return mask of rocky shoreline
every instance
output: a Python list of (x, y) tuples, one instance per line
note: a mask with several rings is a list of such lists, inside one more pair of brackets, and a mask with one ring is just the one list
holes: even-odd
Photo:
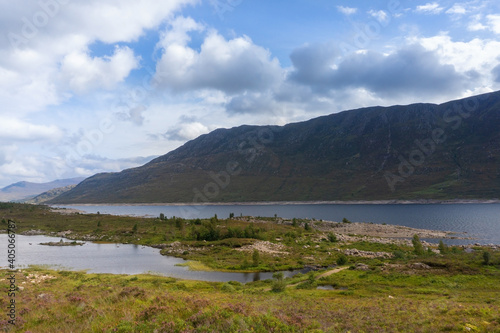
[[(92, 203), (73, 203), (67, 205), (80, 206), (207, 206), (230, 205), (316, 205), (328, 204), (345, 205), (353, 205), (358, 204), (367, 205), (374, 204), (372, 205), (417, 204), (496, 204), (500, 203), (500, 199), (424, 199), (406, 200), (392, 199), (390, 200), (361, 200), (343, 201), (339, 200), (329, 201), (271, 201), (233, 202), (205, 202), (201, 203), (197, 202), (169, 203)], [(75, 209), (58, 208), (54, 207), (55, 210), (72, 210), (82, 212)], [(59, 206), (66, 205), (62, 203), (57, 205)]]
[(54, 246), (81, 246), (85, 244), (85, 242), (79, 242), (75, 241), (69, 242), (65, 242), (61, 240), (62, 241), (56, 242), (51, 242), (39, 243), (39, 245)]

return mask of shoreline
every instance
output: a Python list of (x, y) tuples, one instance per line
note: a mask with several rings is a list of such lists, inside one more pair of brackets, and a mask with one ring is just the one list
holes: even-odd
[(250, 206), (285, 205), (399, 205), (452, 204), (500, 204), (500, 199), (451, 199), (447, 200), (431, 199), (419, 199), (417, 200), (372, 200), (342, 201), (338, 200), (332, 201), (267, 201), (261, 202), (257, 201), (243, 202), (210, 202), (200, 203), (196, 202), (186, 203), (68, 203), (50, 204), (49, 207), (62, 206), (218, 206), (231, 205), (242, 206), (246, 205)]

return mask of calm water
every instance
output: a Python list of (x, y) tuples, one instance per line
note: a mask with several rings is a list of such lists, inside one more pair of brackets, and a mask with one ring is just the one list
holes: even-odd
[[(163, 213), (168, 217), (175, 216), (187, 218), (210, 217), (216, 214), (220, 217), (228, 217), (230, 213), (247, 216), (272, 216), (276, 215), (285, 218), (312, 218), (330, 221), (340, 221), (345, 217), (354, 222), (363, 222), (384, 223), (419, 228), (458, 232), (478, 239), (464, 243), (500, 244), (500, 204), (408, 204), (382, 205), (360, 204), (343, 204), (339, 205), (331, 204), (273, 204), (271, 205), (219, 205), (197, 206), (183, 206), (167, 205), (163, 206), (135, 205), (120, 206), (116, 205), (78, 205), (58, 206), (78, 209), (90, 213), (101, 213), (119, 215), (149, 216), (156, 217)], [(458, 244), (465, 241), (449, 240), (446, 242)]]
[[(236, 273), (191, 271), (184, 267), (174, 265), (184, 263), (184, 259), (160, 255), (158, 249), (128, 244), (99, 244), (88, 242), (81, 246), (67, 246), (63, 247), (38, 245), (44, 242), (58, 241), (62, 238), (42, 236), (28, 236), (16, 235), (16, 267), (21, 268), (30, 265), (47, 265), (57, 268), (69, 270), (86, 270), (93, 273), (131, 274), (154, 273), (177, 278), (197, 280), (226, 282), (227, 281), (238, 281), (243, 283), (263, 279), (271, 279), (273, 273)], [(7, 250), (7, 234), (0, 234), (0, 248)], [(7, 267), (7, 257), (0, 262), (3, 269)], [(297, 273), (286, 271), (284, 276), (291, 276)]]

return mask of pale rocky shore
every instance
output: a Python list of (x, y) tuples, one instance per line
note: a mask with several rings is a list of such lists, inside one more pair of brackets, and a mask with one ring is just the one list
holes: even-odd
[(420, 199), (416, 200), (371, 200), (343, 201), (339, 200), (331, 201), (263, 201), (241, 202), (195, 202), (173, 203), (105, 203), (91, 204), (87, 203), (81, 204), (76, 203), (70, 205), (83, 206), (206, 206), (229, 205), (292, 205), (337, 204), (339, 205), (344, 204), (348, 205), (359, 204), (365, 205), (370, 204), (378, 205), (391, 204), (496, 204), (500, 203), (500, 199), (449, 199), (445, 200), (441, 199)]
[[(341, 242), (353, 242), (363, 240), (371, 242), (385, 243), (406, 244), (411, 245), (411, 239), (414, 235), (418, 235), (422, 239), (435, 239), (435, 243), (442, 239), (454, 239), (471, 240), (471, 244), (467, 245), (462, 245), (462, 247), (470, 247), (480, 244), (473, 244), (473, 238), (464, 233), (458, 233), (449, 231), (445, 231), (413, 228), (399, 225), (369, 223), (363, 222), (353, 222), (347, 223), (328, 221), (309, 220), (311, 226), (316, 229), (325, 233), (333, 232)], [(70, 214), (85, 213), (79, 210), (67, 208), (54, 208), (52, 211), (64, 214)], [(270, 223), (269, 220), (252, 217), (234, 217), (238, 219), (260, 223)], [(283, 219), (278, 217), (273, 223), (293, 224), (291, 219)], [(454, 201), (446, 203), (473, 203), (470, 201)], [(497, 248), (500, 244), (490, 244), (487, 246)], [(434, 244), (423, 241), (424, 245), (430, 246)], [(492, 199), (481, 203), (493, 203)], [(318, 204), (325, 202), (314, 202)], [(394, 203), (393, 201), (389, 202), (382, 203)], [(250, 203), (240, 203), (244, 205)], [(474, 201), (475, 204), (480, 201)], [(295, 202), (289, 202), (291, 205)], [(84, 240), (93, 240), (89, 238)], [(424, 202), (418, 201), (419, 204)], [(399, 203), (404, 203), (400, 200)], [(413, 201), (412, 203), (418, 203)]]

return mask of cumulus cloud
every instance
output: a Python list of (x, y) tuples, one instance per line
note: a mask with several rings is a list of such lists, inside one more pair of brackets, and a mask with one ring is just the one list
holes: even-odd
[(333, 54), (313, 64), (307, 61), (311, 54), (323, 54), (323, 50), (317, 50), (314, 46), (300, 50), (292, 55), (292, 60), (295, 68), (289, 78), (297, 83), (310, 85), (319, 91), (336, 90), (349, 88), (364, 88), (381, 96), (389, 96), (395, 94), (419, 94), (423, 93), (430, 95), (454, 90), (463, 87), (465, 77), (457, 72), (452, 65), (441, 65), (439, 59), (434, 52), (426, 50), (420, 45), (415, 44), (407, 46), (393, 53), (387, 55), (373, 51), (359, 52), (352, 55), (333, 65), (334, 58)]
[(133, 51), (127, 47), (116, 47), (113, 56), (95, 57), (90, 57), (88, 53), (80, 52), (73, 52), (65, 56), (62, 61), (61, 68), (61, 75), (63, 79), (73, 91), (80, 93), (99, 88), (110, 89), (114, 87), (117, 83), (121, 82), (129, 75), (130, 71), (138, 67), (139, 59), (135, 57)]
[(317, 86), (318, 84), (322, 85), (326, 84), (329, 79), (328, 77), (334, 67), (339, 54), (338, 48), (333, 43), (325, 43), (321, 44), (309, 44), (298, 48), (293, 51), (290, 56), (292, 62), (294, 66), (294, 71), (290, 73), (290, 78), (295, 81), (305, 84)]
[(53, 125), (49, 126), (41, 125), (37, 125), (22, 121), (21, 120), (9, 117), (4, 117), (0, 116), (0, 138), (12, 141), (21, 141), (44, 140), (57, 140), (63, 135), (62, 131), (57, 127)]
[(500, 15), (487, 15), (487, 19), (489, 24), (490, 29), (495, 33), (498, 34), (500, 34)]
[(500, 56), (500, 42), (493, 40), (484, 40), (476, 38), (466, 42), (460, 41), (454, 41), (449, 35), (440, 35), (432, 37), (413, 39), (413, 42), (422, 45), (425, 49), (436, 53), (442, 64), (452, 65), (458, 73), (462, 73), (470, 78), (468, 81), (468, 89), (464, 91), (469, 95), (478, 94), (490, 91), (485, 89), (485, 87), (492, 87), (491, 72), (494, 67), (498, 65), (498, 60)]
[(181, 141), (185, 141), (194, 139), (203, 134), (210, 132), (209, 128), (199, 122), (193, 121), (195, 122), (190, 122), (182, 123), (166, 132), (164, 135), (165, 138), (169, 140)]
[(428, 3), (424, 5), (417, 6), (416, 8), (416, 12), (420, 13), (429, 14), (437, 14), (441, 13), (444, 9), (444, 8), (440, 6), (437, 2), (432, 2), (434, 3)]
[[(199, 0), (175, 0), (167, 1), (145, 0), (130, 0), (102, 2), (97, 0), (81, 1), (53, 1), (10, 2), (7, 10), (0, 11), (0, 20), (3, 32), (0, 36), (0, 99), (3, 107), (15, 107), (21, 113), (39, 111), (49, 106), (58, 104), (71, 98), (67, 88), (79, 92), (93, 88), (108, 88), (123, 80), (133, 68), (137, 68), (137, 60), (130, 49), (123, 47), (117, 48), (114, 54), (104, 57), (92, 57), (88, 51), (90, 46), (97, 41), (111, 45), (122, 42), (134, 42), (149, 29), (156, 28), (183, 6), (195, 3)], [(62, 82), (57, 82), (55, 78), (63, 78)]]
[(143, 34), (145, 29), (155, 28), (175, 11), (186, 5), (196, 3), (198, 0), (171, 0), (167, 1), (145, 0), (128, 0), (103, 2), (98, 0), (89, 0), (87, 1), (33, 1), (25, 3), (13, 2), (9, 5), (9, 10), (0, 12), (0, 21), (5, 22), (9, 28), (6, 35), (11, 43), (14, 34), (19, 36), (25, 46), (32, 47), (47, 35), (52, 39), (60, 39), (67, 35), (83, 39), (87, 43), (97, 40), (107, 43), (128, 42), (135, 40)]
[(446, 11), (446, 14), (453, 14), (462, 15), (467, 13), (467, 11), (465, 7), (461, 4), (454, 4), (451, 8)]
[(338, 11), (342, 13), (343, 14), (348, 16), (356, 13), (357, 12), (357, 8), (353, 8), (339, 5), (340, 6), (337, 6)]
[(272, 58), (269, 51), (259, 46), (255, 45), (249, 37), (245, 36), (227, 40), (215, 31), (208, 32), (201, 46), (199, 51), (194, 49), (187, 45), (189, 40), (187, 32), (200, 28), (191, 19), (180, 18), (173, 23), (172, 29), (166, 32), (159, 44), (163, 49), (163, 54), (157, 64), (157, 74), (155, 80), (165, 87), (174, 91), (183, 91), (203, 89), (215, 89), (231, 94), (248, 90), (258, 90), (265, 89), (273, 84), (281, 78), (282, 70), (277, 59)]
[(493, 71), (491, 71), (494, 77), (495, 82), (500, 83), (500, 65), (498, 65), (491, 70)]

